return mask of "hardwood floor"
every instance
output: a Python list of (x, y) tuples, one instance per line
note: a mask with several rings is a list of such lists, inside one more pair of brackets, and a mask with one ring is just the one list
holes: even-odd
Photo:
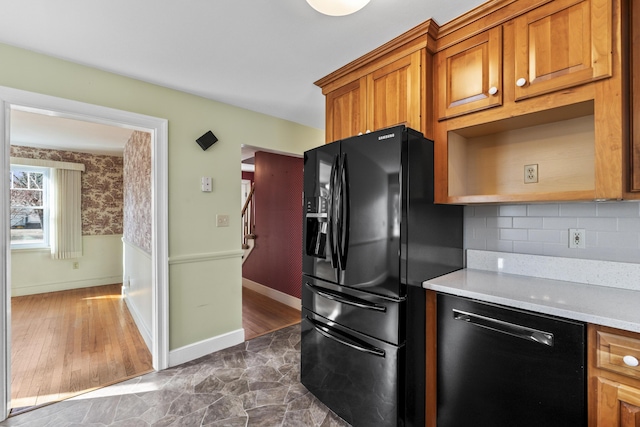
[(250, 289), (242, 287), (243, 305), (243, 327), (245, 331), (245, 341), (279, 329), (299, 323), (301, 319), (301, 312), (289, 306), (274, 300)]
[[(121, 284), (110, 285), (12, 298), (11, 389), (11, 407), (16, 410), (58, 401), (153, 370), (151, 356), (120, 294)], [(300, 322), (300, 311), (251, 290), (243, 287), (243, 326), (247, 340)]]
[(152, 367), (151, 355), (142, 339), (125, 303), (121, 297), (121, 284), (110, 285), (26, 296), (12, 298), (11, 387), (11, 408), (29, 407), (62, 400), (84, 392), (151, 371)]

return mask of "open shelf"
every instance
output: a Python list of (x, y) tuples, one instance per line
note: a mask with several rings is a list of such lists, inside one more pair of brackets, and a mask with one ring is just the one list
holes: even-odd
[[(448, 131), (448, 189), (450, 202), (467, 203), (497, 201), (579, 200), (592, 198), (595, 193), (595, 134), (594, 105), (591, 101), (475, 126)], [(524, 183), (524, 165), (538, 165), (538, 183)]]

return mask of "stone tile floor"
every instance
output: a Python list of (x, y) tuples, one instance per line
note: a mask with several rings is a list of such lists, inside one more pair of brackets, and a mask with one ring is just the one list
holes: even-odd
[(0, 426), (32, 426), (43, 427), (102, 426), (135, 427), (153, 426), (172, 427), (219, 426), (296, 426), (349, 427), (346, 423), (310, 394), (300, 382), (300, 325), (295, 325), (163, 371), (148, 374), (64, 401), (11, 417), (0, 424)]

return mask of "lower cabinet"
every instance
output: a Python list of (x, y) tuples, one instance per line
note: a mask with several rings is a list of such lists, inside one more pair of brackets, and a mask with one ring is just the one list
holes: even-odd
[(600, 326), (589, 325), (588, 333), (589, 357), (589, 427), (640, 427), (640, 367), (638, 363), (640, 359), (640, 334), (633, 333)]

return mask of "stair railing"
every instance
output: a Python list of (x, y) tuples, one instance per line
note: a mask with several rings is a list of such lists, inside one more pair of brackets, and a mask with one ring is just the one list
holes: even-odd
[(254, 220), (255, 214), (255, 208), (253, 202), (253, 198), (255, 187), (255, 183), (252, 183), (251, 188), (243, 207), (241, 212), (243, 228), (242, 226), (242, 249), (249, 249), (248, 239), (255, 238), (254, 230), (255, 228), (255, 224)]

